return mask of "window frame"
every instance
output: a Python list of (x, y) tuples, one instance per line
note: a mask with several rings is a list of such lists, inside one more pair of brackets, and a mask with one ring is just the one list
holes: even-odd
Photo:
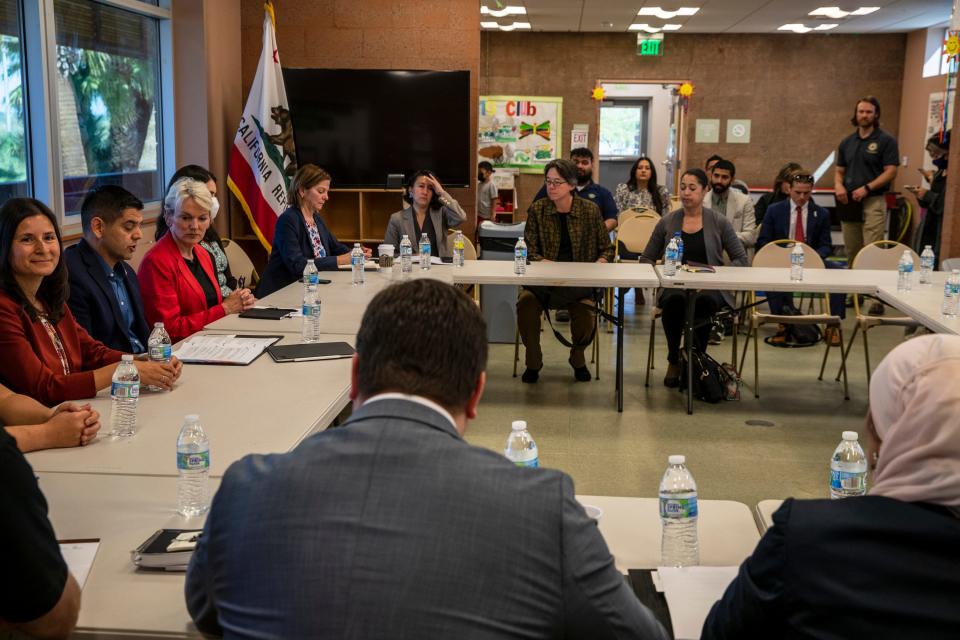
[[(56, 28), (54, 0), (19, 0), (23, 38), (25, 95), (27, 102), (25, 113), (29, 154), (28, 163), (29, 188), (34, 197), (46, 203), (56, 214), (64, 239), (80, 236), (80, 218), (78, 212), (68, 216), (65, 208), (58, 105)], [(157, 21), (159, 80), (157, 99), (157, 131), (160, 149), (158, 170), (163, 185), (175, 169), (174, 105), (173, 94), (173, 49), (171, 0), (159, 0), (159, 4), (149, 4), (144, 0), (87, 0), (94, 3), (131, 12)], [(160, 214), (162, 199), (144, 202), (144, 220), (153, 220)]]

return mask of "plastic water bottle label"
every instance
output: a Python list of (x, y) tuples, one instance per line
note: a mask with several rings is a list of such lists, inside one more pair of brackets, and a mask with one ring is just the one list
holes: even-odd
[(319, 317), (320, 313), (320, 305), (306, 305), (306, 304), (302, 306), (302, 315), (306, 317), (315, 316)]
[(666, 498), (660, 500), (660, 514), (661, 518), (690, 518), (697, 517), (698, 513), (698, 506), (696, 496), (691, 498)]
[(185, 453), (177, 452), (177, 466), (178, 470), (191, 471), (210, 469), (210, 460), (209, 451), (201, 451), (203, 452)]
[(831, 488), (838, 491), (855, 491), (860, 492), (865, 491), (865, 473), (859, 472), (848, 472), (835, 470), (831, 470), (831, 481), (830, 479)]
[(167, 344), (159, 344), (149, 347), (149, 358), (153, 361), (170, 361), (172, 354), (172, 346)]
[(519, 467), (537, 468), (539, 466), (537, 457), (532, 458), (532, 459), (524, 461), (514, 461), (515, 465)]
[(112, 382), (111, 389), (111, 396), (115, 398), (126, 399), (136, 399), (139, 395), (139, 383), (116, 382)]

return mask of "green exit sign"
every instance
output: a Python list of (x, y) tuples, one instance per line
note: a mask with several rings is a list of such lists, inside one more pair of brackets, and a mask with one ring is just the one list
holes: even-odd
[(637, 55), (642, 56), (661, 56), (663, 53), (663, 34), (656, 34), (648, 35), (638, 34), (637, 39)]

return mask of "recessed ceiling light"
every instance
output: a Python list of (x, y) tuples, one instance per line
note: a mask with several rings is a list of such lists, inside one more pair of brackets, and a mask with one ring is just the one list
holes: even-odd
[(812, 30), (811, 28), (806, 26), (802, 24), (790, 23), (792, 24), (785, 24), (777, 28), (780, 31), (790, 31), (801, 34), (806, 33)]
[(629, 31), (642, 31), (653, 34), (663, 31), (675, 31), (680, 29), (683, 26), (679, 24), (666, 24), (661, 27), (654, 27), (644, 23), (634, 23), (629, 26)]
[(601, 21), (601, 26), (608, 29), (613, 27), (615, 23), (608, 21), (603, 21), (602, 23)]
[(825, 31), (833, 29), (839, 26), (838, 24), (834, 23), (825, 23), (819, 25), (815, 27), (814, 31)]
[(491, 15), (491, 16), (500, 18), (510, 15), (526, 15), (526, 10), (524, 6), (508, 5), (499, 10), (494, 10), (482, 5), (480, 9), (481, 14)]
[(699, 11), (699, 7), (682, 7), (673, 11), (665, 10), (660, 7), (644, 7), (639, 10), (637, 15), (646, 16), (655, 16), (664, 20), (673, 18), (677, 16), (690, 16), (695, 14)]
[(495, 29), (499, 28), (499, 24), (494, 21), (481, 21), (480, 24), (481, 28), (490, 29)]
[(880, 9), (877, 7), (861, 7), (853, 11), (846, 11), (835, 6), (830, 7), (820, 7), (810, 12), (808, 15), (813, 16), (821, 16), (833, 19), (841, 19), (851, 15), (858, 16), (867, 15)]

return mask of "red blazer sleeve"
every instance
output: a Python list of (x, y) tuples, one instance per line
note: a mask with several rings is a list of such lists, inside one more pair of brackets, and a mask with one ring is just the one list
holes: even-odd
[[(205, 297), (200, 287), (186, 267), (174, 244), (167, 234), (145, 255), (138, 272), (138, 276), (146, 319), (150, 325), (162, 321), (173, 342), (181, 340), (201, 330), (208, 324), (226, 315), (221, 303), (207, 309)], [(195, 252), (209, 278), (216, 285), (217, 281), (213, 274), (212, 260), (202, 247), (196, 246)], [(219, 302), (223, 302), (219, 287), (215, 286)]]
[[(32, 397), (44, 404), (52, 406), (64, 401), (88, 398), (96, 395), (93, 369), (118, 360), (121, 354), (109, 349), (92, 339), (76, 323), (69, 311), (56, 326), (71, 368), (71, 374), (64, 374), (59, 357), (42, 324), (31, 319), (24, 309), (3, 291), (0, 295), (0, 365), (0, 380), (12, 390)], [(83, 332), (86, 341), (81, 345), (78, 329)]]

